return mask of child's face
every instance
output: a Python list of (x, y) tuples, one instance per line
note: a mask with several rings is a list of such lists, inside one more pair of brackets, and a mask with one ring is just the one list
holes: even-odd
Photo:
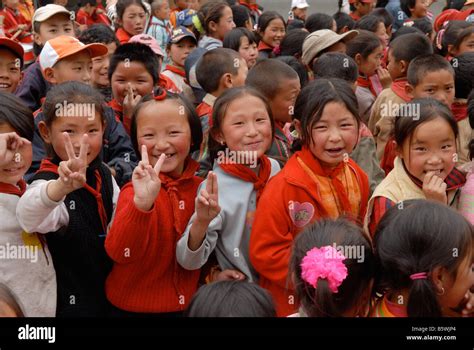
[(18, 58), (9, 51), (3, 48), (0, 48), (0, 91), (14, 93), (18, 85), (21, 80), (22, 75), (20, 66), (21, 64), (20, 59)]
[(458, 56), (466, 52), (474, 52), (474, 33), (472, 33), (464, 39), (461, 43), (458, 48), (453, 48), (450, 53), (454, 56)]
[(427, 14), (428, 8), (431, 2), (432, 1), (426, 0), (416, 0), (415, 7), (410, 9), (412, 15), (411, 18), (422, 18), (427, 16)]
[(211, 22), (210, 25), (214, 27), (211, 28), (212, 32), (212, 36), (220, 40), (223, 40), (226, 34), (234, 28), (236, 27), (236, 26), (233, 20), (233, 13), (230, 7), (226, 6), (222, 12), (222, 16), (219, 19), (218, 23)]
[(304, 20), (306, 19), (307, 12), (307, 8), (299, 9), (300, 8), (295, 8), (292, 10), (294, 18), (298, 18)]
[(188, 0), (186, 1), (187, 5), (187, 8), (192, 9), (196, 11), (198, 11), (199, 10), (201, 5), (200, 6), (199, 0)]
[(239, 53), (245, 60), (249, 69), (253, 67), (255, 65), (258, 55), (257, 44), (253, 42), (254, 43), (249, 43), (249, 39), (245, 36), (243, 36), (240, 40)]
[(277, 93), (269, 102), (275, 122), (285, 123), (291, 122), (293, 113), (294, 106), (297, 97), (301, 89), (299, 78), (285, 81), (279, 83), (279, 88)]
[(248, 67), (246, 62), (244, 59), (240, 59), (239, 62), (239, 68), (236, 75), (232, 75), (232, 87), (240, 87), (245, 85), (245, 83), (248, 73)]
[(282, 20), (278, 18), (272, 20), (266, 28), (262, 35), (262, 40), (267, 44), (273, 47), (279, 46), (286, 33), (285, 26)]
[(375, 1), (369, 2), (371, 3), (357, 1), (354, 5), (357, 11), (360, 15), (361, 17), (371, 12), (375, 6)]
[(119, 21), (125, 31), (129, 34), (133, 36), (135, 35), (142, 34), (145, 29), (146, 23), (146, 15), (145, 11), (140, 5), (132, 4), (125, 9), (123, 16)]
[(191, 52), (196, 48), (196, 44), (191, 38), (185, 38), (177, 43), (170, 46), (169, 55), (172, 61), (176, 66), (183, 67), (186, 59)]
[(392, 79), (393, 80), (406, 76), (406, 70), (403, 69), (401, 61), (397, 61), (393, 55), (393, 50), (389, 48), (388, 57), (388, 63), (387, 68)]
[(52, 123), (49, 129), (43, 121), (39, 123), (39, 128), (41, 135), (46, 143), (51, 145), (58, 156), (61, 160), (69, 160), (66, 149), (63, 132), (68, 132), (76, 155), (79, 155), (81, 141), (84, 134), (88, 135), (87, 142), (89, 145), (87, 156), (87, 164), (90, 164), (99, 154), (102, 148), (104, 127), (101, 117), (97, 112), (94, 117), (82, 115), (76, 116), (57, 116)]
[(336, 167), (340, 162), (348, 159), (349, 155), (353, 150), (358, 140), (358, 127), (356, 119), (344, 104), (336, 102), (330, 102), (324, 108), (323, 112), (319, 121), (313, 125), (312, 131), (310, 129), (311, 141), (309, 147), (313, 155), (320, 161), (322, 165), (329, 167)]
[(57, 37), (62, 35), (66, 35), (75, 37), (75, 35), (72, 21), (71, 21), (70, 17), (65, 14), (57, 14), (40, 23), (39, 32), (34, 34), (34, 39), (36, 43), (41, 46), (45, 44), (49, 40)]
[(151, 102), (142, 108), (137, 117), (137, 140), (139, 148), (144, 144), (147, 148), (148, 155), (151, 166), (155, 165), (161, 154), (166, 154), (166, 159), (161, 169), (162, 173), (173, 173), (179, 175), (183, 172), (185, 161), (189, 154), (191, 145), (191, 131), (187, 116), (182, 110), (182, 106), (175, 101), (166, 100), (162, 102)]
[(228, 106), (221, 124), (221, 129), (212, 136), (219, 142), (225, 142), (230, 151), (240, 151), (248, 152), (248, 159), (260, 158), (270, 148), (272, 141), (272, 130), (270, 117), (262, 100), (254, 96), (248, 95), (244, 95), (231, 102)]
[(385, 26), (383, 22), (380, 22), (375, 33), (378, 36), (382, 43), (384, 48), (388, 46), (389, 42), (389, 36), (387, 33)]
[(410, 84), (408, 93), (412, 95), (413, 98), (418, 98), (431, 97), (445, 104), (450, 108), (455, 98), (455, 83), (453, 74), (447, 70), (438, 70), (440, 71), (429, 72), (425, 74), (420, 80), (419, 84), (413, 87)]
[(360, 72), (367, 76), (370, 76), (376, 74), (377, 69), (381, 66), (381, 62), (383, 57), (383, 46), (381, 45), (369, 54), (367, 58), (364, 59), (363, 57), (358, 54), (356, 54), (360, 56), (356, 61)]
[(130, 82), (134, 94), (142, 96), (152, 93), (154, 85), (152, 76), (146, 69), (143, 63), (134, 61), (129, 62), (120, 62), (112, 75), (111, 84), (113, 95), (117, 102), (121, 104), (123, 101), (128, 90), (128, 85)]
[(454, 167), (456, 158), (456, 141), (454, 133), (448, 122), (439, 117), (421, 124), (414, 130), (411, 136), (406, 138), (401, 147), (399, 155), (403, 160), (405, 165), (410, 173), (421, 181), (423, 181), (425, 176), (428, 172), (436, 172), (440, 178), (444, 180)]
[(117, 47), (116, 43), (112, 42), (113, 43), (105, 44), (109, 50), (106, 55), (93, 58), (92, 61), (92, 83), (94, 87), (106, 87), (110, 85), (110, 82), (108, 76), (108, 70), (111, 56), (113, 55)]
[[(32, 161), (32, 144), (25, 144), (18, 148), (17, 153), (14, 157), (10, 163), (3, 165), (0, 169), (0, 183), (4, 183), (16, 185), (27, 171), (31, 165)], [(3, 122), (0, 126), (0, 134), (13, 132), (17, 132), (10, 126), (12, 125)]]
[(53, 84), (60, 84), (69, 81), (78, 81), (87, 84), (91, 84), (92, 61), (89, 52), (83, 51), (60, 60), (54, 67), (45, 69), (44, 74), (47, 81)]
[(168, 20), (169, 18), (170, 13), (170, 9), (168, 1), (164, 1), (160, 7), (160, 8), (155, 11), (154, 14), (158, 19), (164, 20)]

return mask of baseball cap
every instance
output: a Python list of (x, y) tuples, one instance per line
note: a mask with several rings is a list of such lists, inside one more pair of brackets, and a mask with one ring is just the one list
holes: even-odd
[(197, 45), (197, 41), (195, 35), (190, 31), (186, 28), (182, 26), (180, 26), (172, 31), (172, 34), (169, 39), (169, 43), (171, 44), (175, 44), (187, 37), (192, 38)]
[(309, 5), (306, 0), (292, 0), (291, 6), (292, 10), (294, 8), (303, 9), (309, 7)]
[(57, 14), (62, 13), (67, 15), (69, 16), (72, 14), (64, 7), (59, 5), (53, 4), (50, 4), (40, 7), (35, 11), (32, 20), (33, 27), (35, 22), (42, 22)]
[(141, 43), (150, 47), (155, 54), (164, 57), (164, 54), (157, 41), (153, 36), (146, 34), (139, 34), (130, 38), (128, 42), (130, 43), (132, 42), (136, 42)]
[(303, 43), (303, 48), (302, 61), (308, 66), (314, 58), (322, 51), (326, 49), (340, 41), (346, 42), (350, 40), (359, 34), (359, 32), (355, 30), (351, 30), (343, 34), (338, 34), (331, 30), (327, 29), (323, 29), (314, 32), (307, 36)]
[(185, 10), (178, 12), (176, 17), (176, 21), (177, 27), (182, 26), (189, 26), (193, 25), (193, 16), (197, 13), (195, 10), (191, 9), (185, 9)]
[(53, 67), (60, 60), (83, 51), (89, 51), (91, 58), (105, 55), (109, 52), (107, 46), (97, 43), (85, 45), (77, 39), (69, 36), (62, 35), (47, 41), (42, 50), (39, 56), (39, 62), (42, 70)]
[(4, 37), (0, 37), (0, 47), (5, 47), (9, 49), (11, 51), (19, 58), (20, 58), (22, 65), (23, 63), (24, 50), (23, 47), (19, 43), (8, 38)]

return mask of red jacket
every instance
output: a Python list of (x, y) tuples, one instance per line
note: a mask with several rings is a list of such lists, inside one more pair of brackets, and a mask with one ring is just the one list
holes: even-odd
[(124, 44), (128, 43), (128, 42), (132, 36), (122, 28), (118, 28), (115, 34), (121, 45)]
[[(252, 264), (260, 276), (259, 284), (271, 292), (277, 308), (277, 315), (286, 316), (297, 311), (298, 306), (288, 274), (288, 267), (294, 240), (299, 233), (309, 224), (325, 216), (325, 210), (319, 194), (320, 187), (301, 166), (298, 160), (298, 156), (314, 171), (321, 168), (317, 159), (307, 150), (302, 150), (292, 156), (281, 171), (270, 180), (263, 193), (257, 208), (250, 238), (249, 255)], [(365, 214), (369, 195), (368, 177), (353, 160), (349, 159), (347, 164), (357, 179), (361, 196), (359, 218), (362, 222)]]
[(200, 165), (190, 158), (182, 176), (176, 180), (161, 173), (162, 187), (152, 209), (146, 213), (136, 208), (133, 201), (134, 193), (133, 184), (129, 183), (122, 188), (118, 202), (114, 220), (106, 239), (105, 245), (107, 253), (114, 261), (114, 266), (106, 282), (106, 295), (110, 302), (119, 308), (127, 311), (147, 313), (160, 313), (184, 311), (188, 305), (191, 298), (197, 289), (200, 270), (189, 271), (182, 268), (176, 261), (176, 244), (184, 231), (191, 216), (194, 212), (197, 189), (203, 179), (193, 175)]

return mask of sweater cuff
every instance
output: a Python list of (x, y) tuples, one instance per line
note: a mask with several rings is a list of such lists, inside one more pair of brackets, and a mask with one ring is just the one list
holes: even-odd
[(54, 208), (63, 203), (66, 197), (67, 196), (65, 196), (58, 201), (57, 202), (50, 199), (47, 194), (47, 189), (50, 182), (54, 181), (56, 180), (49, 180), (40, 185), (41, 186), (40, 191), (40, 198), (43, 205), (47, 208)]
[(132, 221), (138, 220), (136, 221), (143, 221), (147, 223), (148, 224), (151, 216), (159, 209), (157, 209), (156, 200), (153, 204), (153, 205), (150, 210), (146, 211), (137, 208), (134, 202), (132, 197), (125, 209), (129, 216)]

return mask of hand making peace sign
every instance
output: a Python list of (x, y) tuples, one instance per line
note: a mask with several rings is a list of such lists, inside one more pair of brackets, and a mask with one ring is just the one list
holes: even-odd
[(58, 170), (63, 186), (70, 192), (83, 187), (86, 182), (86, 171), (88, 164), (87, 159), (87, 155), (89, 147), (88, 139), (88, 135), (84, 134), (81, 139), (79, 155), (76, 155), (69, 134), (66, 132), (63, 132), (66, 152), (69, 160), (60, 162)]
[(211, 171), (208, 175), (207, 179), (206, 188), (201, 190), (197, 198), (195, 211), (196, 211), (197, 220), (201, 222), (205, 222), (209, 223), (218, 215), (221, 210), (218, 203), (218, 188), (217, 177), (215, 173)]

